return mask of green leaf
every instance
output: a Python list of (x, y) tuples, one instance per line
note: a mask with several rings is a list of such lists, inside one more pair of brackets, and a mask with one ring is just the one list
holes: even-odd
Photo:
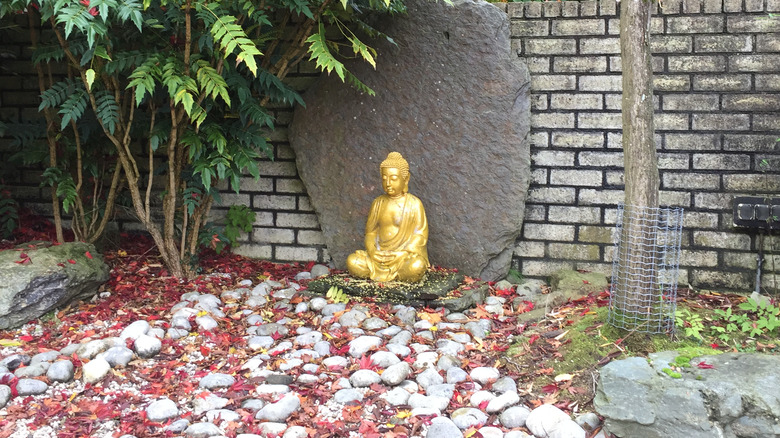
[(237, 48), (239, 50), (236, 56), (236, 64), (244, 63), (255, 77), (257, 73), (257, 65), (255, 57), (263, 54), (251, 39), (250, 40), (241, 26), (236, 24), (237, 18), (231, 15), (217, 16), (215, 14), (216, 20), (211, 29), (212, 36), (224, 53), (225, 58), (234, 53)]
[(358, 38), (353, 36), (348, 38), (352, 43), (353, 50), (355, 54), (359, 54), (364, 60), (371, 64), (374, 69), (376, 69), (376, 63), (374, 58), (376, 55), (376, 51), (362, 42)]
[(95, 78), (95, 71), (91, 68), (85, 72), (87, 90), (91, 92), (91, 87), (94, 82)]
[(96, 94), (96, 104), (97, 110), (96, 114), (101, 123), (110, 134), (114, 134), (116, 126), (119, 122), (119, 107), (114, 97), (110, 92), (104, 90)]
[(311, 55), (309, 59), (315, 61), (317, 68), (329, 74), (334, 70), (343, 82), (345, 79), (345, 66), (333, 56), (327, 46), (327, 41), (325, 37), (325, 29), (323, 23), (319, 23), (319, 31), (307, 38), (306, 42), (310, 44), (309, 51)]
[(81, 118), (88, 104), (88, 93), (82, 88), (78, 88), (61, 106), (58, 113), (62, 115), (61, 126), (60, 130), (64, 130), (67, 125), (72, 121), (76, 122)]

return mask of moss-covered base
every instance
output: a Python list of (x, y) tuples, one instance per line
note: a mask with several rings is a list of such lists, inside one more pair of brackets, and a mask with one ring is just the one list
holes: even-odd
[(429, 271), (419, 283), (393, 282), (379, 282), (351, 277), (346, 274), (341, 274), (318, 278), (308, 283), (308, 291), (324, 295), (332, 287), (338, 287), (351, 296), (372, 298), (379, 302), (389, 302), (416, 306), (437, 307), (444, 307), (454, 311), (461, 311), (483, 302), (489, 291), (488, 283), (478, 282), (467, 285), (464, 282), (465, 276), (458, 273), (442, 271)]

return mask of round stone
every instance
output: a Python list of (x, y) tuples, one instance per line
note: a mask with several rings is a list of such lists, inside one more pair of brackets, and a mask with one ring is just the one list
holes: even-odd
[(69, 360), (60, 360), (53, 363), (52, 364), (47, 371), (47, 377), (50, 381), (55, 382), (68, 382), (72, 380), (74, 376), (74, 371), (75, 371), (73, 363)]
[(452, 412), (451, 418), (454, 423), (459, 429), (464, 430), (474, 427), (478, 427), (485, 424), (488, 419), (488, 415), (476, 408), (470, 408), (467, 407), (463, 408), (459, 408)]
[(58, 358), (60, 355), (59, 351), (53, 350), (51, 351), (43, 352), (35, 355), (31, 357), (30, 365), (38, 363), (47, 362), (51, 362)]
[(241, 417), (239, 414), (231, 410), (225, 409), (215, 409), (217, 410), (206, 411), (206, 417), (209, 422), (218, 424), (223, 421), (232, 422), (238, 421)]
[(338, 403), (345, 404), (353, 402), (359, 402), (363, 400), (363, 396), (361, 392), (351, 388), (345, 388), (337, 391), (334, 395), (334, 400)]
[(416, 377), (416, 382), (424, 389), (431, 385), (440, 384), (444, 382), (443, 378), (435, 368), (426, 368), (423, 372), (419, 373)]
[(44, 382), (39, 380), (23, 378), (24, 379), (19, 379), (16, 386), (16, 390), (19, 396), (36, 395), (42, 394), (46, 392), (49, 386)]
[(553, 431), (559, 424), (567, 421), (571, 421), (569, 415), (553, 405), (548, 404), (544, 404), (532, 410), (525, 420), (525, 425), (533, 434), (538, 436), (547, 435), (547, 431)]
[(406, 405), (411, 393), (399, 387), (396, 387), (391, 390), (384, 393), (379, 396), (383, 399), (392, 406)]
[(134, 346), (136, 353), (139, 357), (144, 358), (150, 358), (156, 356), (160, 351), (162, 347), (161, 340), (156, 337), (142, 334), (135, 341)]
[(382, 345), (383, 341), (381, 337), (373, 336), (360, 336), (349, 342), (349, 352), (350, 356), (357, 358), (361, 357), (369, 351), (373, 349), (377, 348)]
[(400, 359), (394, 354), (388, 351), (378, 351), (369, 356), (372, 363), (381, 368), (386, 368), (390, 366), (400, 362)]
[(151, 421), (156, 422), (164, 422), (164, 421), (177, 416), (179, 412), (178, 408), (174, 402), (168, 398), (165, 398), (152, 402), (146, 409), (147, 418)]
[(470, 372), (470, 376), (472, 380), (484, 385), (488, 383), (496, 381), (500, 377), (500, 373), (498, 369), (493, 367), (476, 367)]
[(230, 387), (235, 383), (235, 378), (229, 374), (219, 373), (212, 373), (201, 378), (199, 385), (200, 388), (212, 390), (214, 389)]
[(389, 386), (396, 386), (408, 378), (412, 371), (410, 365), (406, 362), (399, 362), (386, 368), (380, 377), (385, 384)]
[(465, 381), (468, 375), (465, 371), (460, 368), (453, 367), (446, 370), (447, 376), (447, 383), (455, 384), (460, 382)]
[(521, 427), (525, 426), (526, 420), (531, 411), (525, 406), (512, 406), (502, 412), (499, 417), (500, 422), (504, 427), (513, 428)]
[(426, 438), (462, 438), (463, 434), (453, 421), (445, 417), (436, 417), (431, 420), (431, 423), (427, 433)]
[(350, 377), (350, 382), (352, 386), (357, 388), (364, 387), (368, 387), (375, 383), (382, 381), (380, 375), (374, 371), (366, 369), (362, 369), (353, 373)]
[(142, 335), (146, 334), (150, 330), (150, 325), (147, 321), (139, 320), (134, 322), (129, 325), (121, 332), (120, 337), (122, 340), (129, 339), (136, 340)]
[(103, 379), (107, 375), (111, 368), (110, 364), (102, 357), (97, 357), (82, 366), (82, 378), (85, 383), (95, 383)]
[(511, 392), (506, 392), (491, 400), (490, 401), (485, 409), (487, 413), (496, 413), (501, 411), (512, 405), (519, 403), (520, 399), (518, 393), (509, 391)]
[[(201, 331), (209, 331), (214, 329), (218, 327), (218, 324), (216, 320), (210, 316), (205, 315), (196, 318), (195, 321)], [(193, 424), (191, 427), (196, 425)], [(210, 424), (209, 422), (205, 424)], [(201, 424), (203, 423), (198, 423)]]
[(300, 400), (296, 394), (288, 394), (275, 403), (269, 404), (256, 413), (255, 418), (261, 420), (267, 420), (273, 422), (285, 422), (289, 416), (300, 408)]
[(41, 362), (37, 363), (31, 363), (29, 366), (17, 368), (13, 374), (18, 378), (27, 378), (38, 377), (44, 375), (47, 371), (51, 364), (48, 362)]
[(195, 423), (187, 427), (184, 433), (189, 438), (206, 438), (218, 436), (222, 436), (222, 432), (217, 426), (212, 423), (206, 422), (199, 423)]
[(1, 409), (7, 405), (7, 404), (10, 400), (12, 396), (12, 392), (10, 387), (6, 385), (0, 385), (0, 409)]

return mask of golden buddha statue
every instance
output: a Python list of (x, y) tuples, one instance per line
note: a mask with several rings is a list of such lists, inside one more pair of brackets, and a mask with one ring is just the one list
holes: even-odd
[(408, 163), (399, 152), (391, 152), (380, 166), (383, 188), (386, 194), (380, 196), (373, 201), (366, 224), (365, 245), (366, 250), (359, 250), (351, 254), (347, 259), (347, 268), (352, 276), (384, 282), (391, 281), (418, 282), (425, 274), (429, 266), (427, 251), (428, 228), (426, 216), (422, 203), (419, 198), (407, 192), (410, 176)]

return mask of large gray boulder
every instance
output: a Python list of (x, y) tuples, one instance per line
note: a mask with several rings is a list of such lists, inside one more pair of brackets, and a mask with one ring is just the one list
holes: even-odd
[(80, 242), (74, 242), (53, 246), (0, 251), (0, 330), (21, 325), (71, 301), (87, 298), (95, 294), (99, 286), (109, 279), (109, 269), (93, 245)]
[(408, 14), (383, 19), (374, 25), (394, 39), (396, 46), (384, 41), (374, 42), (378, 50), (376, 71), (365, 63), (348, 63), (348, 68), (377, 93), (372, 97), (342, 83), (335, 75), (323, 76), (303, 95), (307, 106), (296, 108), (288, 136), (297, 158), (298, 170), (317, 213), (330, 255), (339, 269), (344, 267), (348, 254), (362, 248), (365, 223), (372, 200), (382, 193), (379, 165), (391, 150), (401, 152), (411, 165), (410, 192), (422, 199), (429, 222), (429, 256), (432, 264), (458, 269), (465, 274), (493, 281), (507, 274), (514, 243), (521, 229), (526, 196), (530, 178), (529, 125), (529, 75), (525, 64), (510, 51), (509, 20), (502, 10), (484, 1), (456, 0), (453, 5), (427, 0), (407, 1)]
[(678, 356), (675, 351), (650, 355), (651, 365), (646, 358), (631, 358), (613, 362), (602, 368), (594, 404), (599, 414), (605, 417), (606, 428), (618, 437), (666, 438), (671, 437), (701, 438), (772, 437), (780, 436), (780, 425), (776, 419), (780, 417), (780, 356), (731, 353), (690, 359), (691, 367), (683, 367), (678, 375), (669, 365)]

